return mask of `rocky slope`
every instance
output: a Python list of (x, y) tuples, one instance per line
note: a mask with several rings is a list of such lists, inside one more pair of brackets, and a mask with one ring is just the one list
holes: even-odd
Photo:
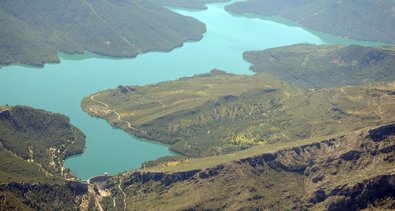
[[(236, 210), (337, 210), (359, 210), (367, 208), (395, 209), (395, 123), (375, 128), (360, 130), (347, 135), (315, 143), (287, 149), (283, 149), (276, 152), (258, 155), (226, 163), (210, 168), (193, 170), (182, 172), (149, 172), (141, 171), (133, 172), (109, 182), (106, 188), (111, 189), (112, 195), (117, 197), (123, 197), (126, 193), (127, 210), (151, 209), (192, 210), (221, 209)], [(122, 181), (119, 186), (118, 180)]]
[(39, 1), (19, 0), (5, 0), (0, 2), (0, 47), (0, 66), (15, 63), (27, 64), (37, 66), (42, 66), (46, 63), (60, 62), (56, 52), (61, 51), (69, 53), (81, 53), (88, 51), (98, 54), (115, 57), (133, 57), (141, 53), (154, 50), (159, 51), (167, 51), (183, 44), (187, 40), (200, 40), (205, 30), (204, 24), (192, 18), (179, 15), (165, 8), (147, 1), (127, 0), (101, 0), (93, 1), (81, 0), (57, 1), (43, 0)]

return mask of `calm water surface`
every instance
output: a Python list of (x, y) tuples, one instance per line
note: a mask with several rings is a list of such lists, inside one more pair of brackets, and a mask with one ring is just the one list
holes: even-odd
[(333, 44), (350, 44), (373, 45), (378, 43), (360, 42), (335, 37), (305, 29), (280, 19), (234, 16), (224, 11), (224, 4), (210, 4), (208, 10), (202, 11), (189, 11), (178, 9), (173, 10), (184, 15), (195, 17), (207, 25), (207, 31), (201, 41), (185, 43), (184, 46), (167, 53), (159, 52), (146, 53), (133, 59), (115, 59), (82, 55), (61, 55), (61, 64), (47, 65), (43, 68), (32, 68), (15, 65), (0, 69), (0, 104), (16, 105), (20, 104), (62, 113), (70, 117), (72, 123), (83, 131), (87, 136), (86, 149), (82, 155), (71, 157), (65, 161), (65, 166), (69, 168), (79, 177), (85, 179), (91, 176), (107, 172), (114, 174), (139, 167), (142, 162), (155, 159), (167, 155), (171, 155), (167, 146), (144, 141), (110, 126), (103, 120), (91, 117), (83, 112), (80, 107), (80, 101), (83, 97), (98, 91), (122, 85), (141, 85), (179, 78), (209, 71), (214, 68), (222, 69), (232, 73), (251, 74), (248, 69), (249, 65), (242, 58), (242, 52), (249, 50), (258, 50), (298, 43)]

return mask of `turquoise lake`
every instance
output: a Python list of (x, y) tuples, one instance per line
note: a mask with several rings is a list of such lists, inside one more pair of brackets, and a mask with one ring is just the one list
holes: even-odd
[(242, 59), (242, 53), (249, 50), (259, 50), (298, 43), (375, 45), (378, 43), (363, 42), (344, 39), (305, 29), (289, 21), (278, 18), (257, 17), (251, 16), (246, 17), (231, 15), (224, 10), (224, 5), (230, 3), (208, 4), (208, 9), (203, 11), (194, 11), (178, 9), (172, 9), (181, 14), (194, 17), (206, 24), (207, 30), (202, 40), (197, 42), (187, 42), (181, 47), (169, 52), (152, 52), (140, 55), (132, 59), (115, 59), (102, 57), (89, 54), (85, 55), (69, 55), (61, 54), (61, 64), (49, 64), (42, 68), (36, 68), (14, 65), (0, 69), (0, 104), (18, 105), (26, 105), (64, 114), (70, 117), (72, 123), (84, 132), (87, 138), (86, 147), (84, 153), (65, 160), (65, 166), (69, 168), (79, 177), (83, 179), (106, 172), (113, 174), (140, 167), (141, 163), (148, 160), (153, 160), (166, 155), (172, 155), (167, 146), (145, 141), (132, 136), (120, 130), (113, 128), (103, 120), (92, 117), (83, 112), (80, 106), (80, 101), (83, 97), (98, 91), (123, 85), (141, 85), (175, 79), (181, 77), (208, 72), (212, 69), (216, 68), (239, 74), (252, 74), (248, 69), (249, 65)]

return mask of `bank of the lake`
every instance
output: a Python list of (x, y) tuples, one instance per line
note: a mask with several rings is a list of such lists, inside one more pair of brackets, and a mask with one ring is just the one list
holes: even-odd
[(298, 43), (313, 43), (374, 45), (375, 43), (353, 41), (340, 38), (324, 39), (302, 28), (257, 18), (234, 16), (224, 11), (224, 6), (229, 3), (209, 4), (208, 9), (203, 11), (188, 11), (176, 9), (181, 14), (195, 17), (206, 24), (207, 30), (202, 40), (198, 42), (187, 42), (181, 47), (169, 52), (153, 52), (140, 55), (133, 59), (117, 59), (79, 55), (61, 55), (61, 64), (48, 64), (42, 69), (31, 68), (14, 65), (0, 69), (0, 104), (8, 104), (13, 105), (20, 104), (62, 113), (70, 117), (72, 123), (84, 132), (86, 136), (86, 148), (83, 154), (66, 160), (65, 165), (81, 178), (87, 178), (107, 172), (114, 174), (139, 167), (142, 162), (171, 154), (166, 146), (140, 140), (118, 129), (114, 129), (103, 120), (91, 117), (80, 109), (80, 100), (84, 97), (98, 91), (123, 85), (141, 85), (179, 78), (207, 72), (214, 68), (226, 70), (233, 73), (244, 74), (253, 74), (248, 70), (249, 64), (242, 59), (242, 53), (251, 50), (259, 50)]

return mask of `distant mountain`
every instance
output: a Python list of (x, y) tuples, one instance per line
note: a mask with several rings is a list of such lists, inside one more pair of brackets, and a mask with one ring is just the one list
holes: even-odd
[(192, 9), (202, 10), (207, 9), (207, 6), (205, 4), (209, 3), (220, 2), (228, 2), (231, 0), (149, 0), (156, 3), (157, 3), (161, 5), (175, 7), (187, 8)]
[(318, 0), (312, 1), (302, 0), (298, 1), (292, 0), (246, 0), (248, 1), (237, 2), (226, 7), (227, 11), (240, 14), (247, 13), (269, 16), (281, 16), (290, 19), (310, 28), (335, 35), (361, 40), (378, 41), (395, 44), (395, 1), (391, 0), (361, 0), (357, 1), (333, 0)]
[(141, 53), (154, 50), (161, 51), (167, 51), (181, 45), (185, 40), (200, 40), (205, 30), (204, 24), (192, 18), (179, 15), (156, 4), (147, 1), (129, 0), (98, 0), (94, 1), (82, 0), (55, 1), (47, 0), (5, 0), (0, 2), (0, 47), (0, 64), (4, 65), (18, 63), (40, 66), (50, 62), (60, 62), (56, 51), (63, 51), (69, 53), (81, 53), (88, 51), (102, 55), (117, 57), (133, 57)]
[(356, 46), (321, 46), (306, 44), (300, 44), (296, 45), (288, 46), (258, 51), (253, 51), (244, 53), (244, 59), (253, 64), (250, 69), (257, 73), (268, 73), (277, 78), (299, 87), (306, 88), (323, 88), (344, 85), (353, 85), (377, 81), (388, 81), (395, 80), (395, 48), (380, 48)]

